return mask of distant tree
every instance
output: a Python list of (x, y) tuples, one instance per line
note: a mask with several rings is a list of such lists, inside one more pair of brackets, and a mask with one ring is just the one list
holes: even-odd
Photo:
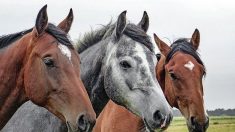
[[(235, 109), (228, 109), (226, 110), (222, 108), (217, 108), (219, 109), (211, 110), (207, 110), (208, 115), (211, 116), (235, 116)], [(174, 108), (173, 110), (173, 114), (175, 117), (182, 116), (181, 112), (177, 109)]]
[(177, 108), (176, 110), (174, 107), (173, 112), (174, 117), (178, 117), (183, 115), (181, 113)]
[(220, 109), (211, 110), (207, 110), (208, 115), (211, 116), (235, 116), (235, 109), (228, 109), (226, 110), (222, 108), (218, 108)]

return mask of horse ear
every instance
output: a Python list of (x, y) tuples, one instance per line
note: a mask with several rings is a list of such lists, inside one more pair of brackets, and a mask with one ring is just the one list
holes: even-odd
[(46, 5), (42, 7), (37, 16), (36, 21), (35, 27), (33, 31), (35, 34), (35, 36), (39, 36), (44, 32), (47, 27), (48, 23), (47, 9), (47, 5)]
[(149, 27), (149, 19), (148, 15), (146, 11), (145, 10), (143, 16), (141, 20), (138, 24), (138, 26), (146, 32), (147, 32), (147, 31)]
[(195, 29), (195, 30), (190, 41), (193, 45), (193, 46), (195, 49), (196, 51), (198, 49), (200, 41), (200, 33), (198, 29)]
[(68, 33), (70, 30), (73, 20), (74, 16), (73, 17), (73, 12), (72, 8), (71, 8), (69, 13), (67, 17), (61, 22), (60, 23), (57, 27), (58, 27), (66, 33)]
[(167, 55), (171, 49), (166, 43), (159, 39), (159, 38), (154, 32), (154, 39), (157, 46), (161, 53), (165, 56), (167, 56)]
[(126, 12), (128, 11), (123, 11), (119, 16), (116, 24), (115, 33), (115, 37), (118, 41), (120, 39), (121, 35), (122, 35), (124, 30), (125, 30), (126, 24)]

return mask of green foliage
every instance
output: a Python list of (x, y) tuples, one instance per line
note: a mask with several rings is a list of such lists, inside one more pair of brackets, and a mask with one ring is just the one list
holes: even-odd
[[(235, 116), (214, 116), (210, 117), (210, 124), (207, 132), (235, 132)], [(182, 117), (174, 117), (173, 121), (169, 127), (165, 132), (188, 132), (185, 119)]]
[(208, 115), (213, 116), (235, 116), (235, 109), (224, 109), (218, 108), (220, 109), (211, 110), (207, 110)]

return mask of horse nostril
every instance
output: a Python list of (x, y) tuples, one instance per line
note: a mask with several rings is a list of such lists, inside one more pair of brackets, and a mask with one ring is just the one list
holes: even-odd
[(161, 123), (164, 119), (164, 116), (161, 114), (159, 110), (157, 110), (153, 115), (153, 117), (155, 121), (160, 121)]
[(171, 120), (172, 122), (173, 117), (170, 113), (169, 116), (168, 124), (170, 124)]
[(77, 123), (78, 125), (78, 129), (81, 131), (85, 131), (87, 128), (87, 124), (88, 124), (86, 120), (84, 115), (81, 115), (78, 119)]
[(207, 116), (206, 118), (205, 129), (207, 129), (209, 125), (209, 117)]
[(199, 132), (205, 132), (207, 129), (209, 125), (209, 119), (207, 116), (206, 119), (204, 122), (198, 122), (196, 118), (197, 117), (192, 117), (194, 116), (190, 117), (189, 123), (191, 124), (187, 124), (191, 126), (187, 126), (194, 131)]
[(190, 118), (192, 126), (194, 126), (196, 124), (195, 117), (192, 117)]
[(88, 132), (91, 132), (96, 122), (96, 120), (91, 120), (93, 121), (90, 121), (88, 129)]

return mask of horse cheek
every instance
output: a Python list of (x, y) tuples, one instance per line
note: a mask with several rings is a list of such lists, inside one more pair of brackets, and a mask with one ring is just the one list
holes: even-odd
[(25, 89), (27, 97), (34, 103), (41, 106), (45, 103), (46, 99), (47, 92), (46, 89), (46, 74), (43, 69), (44, 68), (39, 66), (41, 65), (36, 63), (31, 63), (30, 66), (27, 66), (24, 77)]

